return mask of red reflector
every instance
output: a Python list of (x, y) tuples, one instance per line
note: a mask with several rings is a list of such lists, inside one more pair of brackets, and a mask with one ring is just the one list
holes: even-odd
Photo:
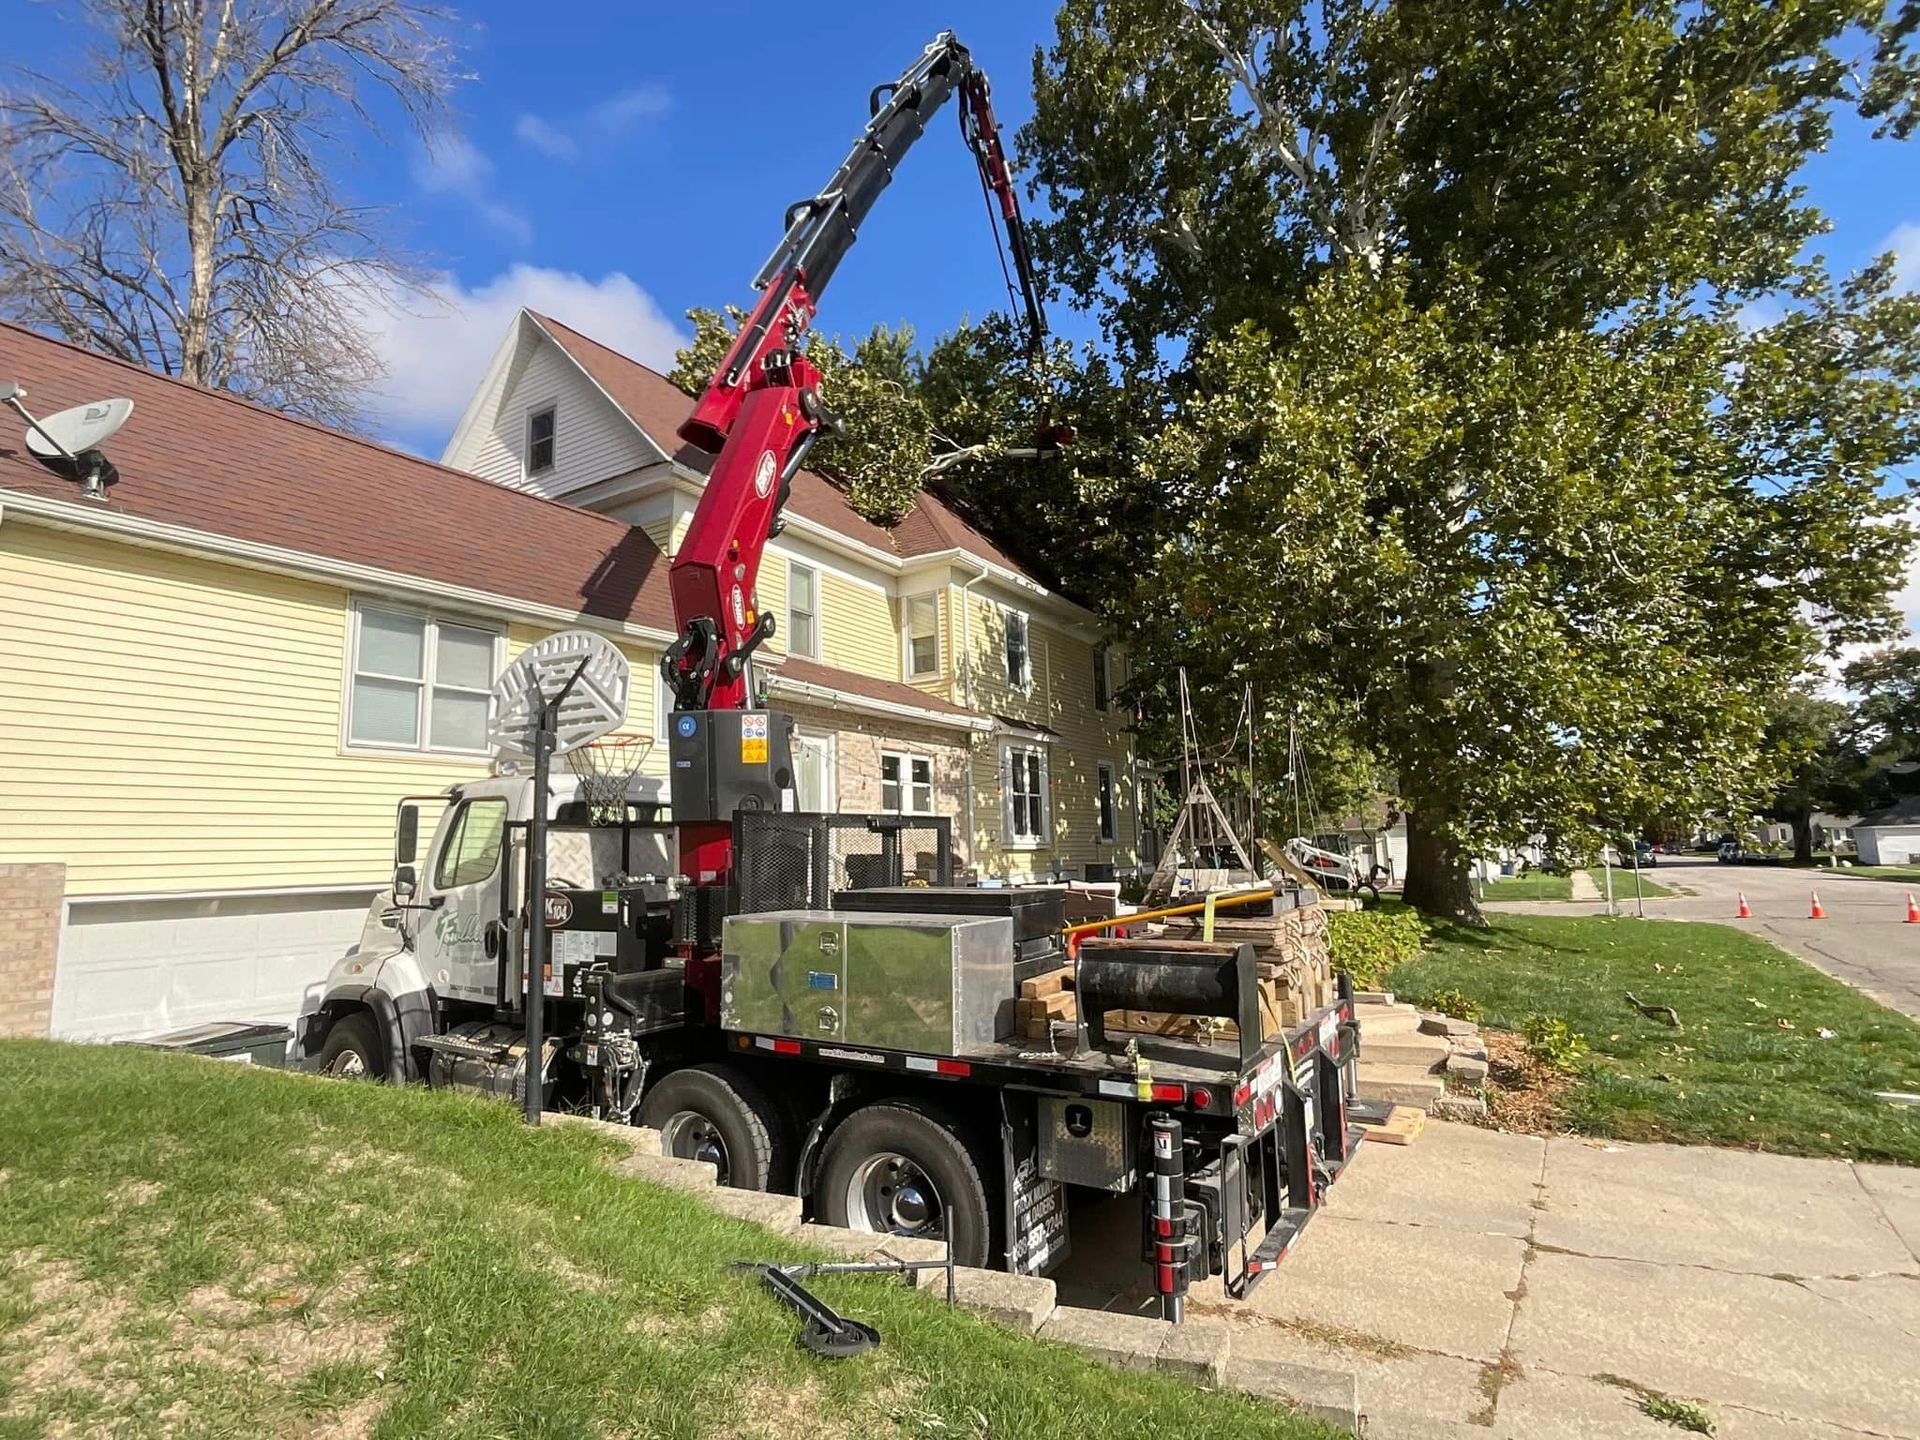
[(1156, 1217), (1153, 1222), (1155, 1234), (1160, 1237), (1170, 1238), (1172, 1233), (1172, 1223), (1170, 1219)]
[(1250, 1084), (1242, 1084), (1235, 1089), (1233, 1096), (1233, 1102), (1236, 1108), (1246, 1104), (1252, 1096), (1252, 1088)]
[(773, 1048), (776, 1053), (787, 1055), (797, 1055), (801, 1053), (801, 1044), (795, 1040), (774, 1039)]
[(941, 1059), (936, 1060), (935, 1069), (938, 1074), (964, 1077), (970, 1075), (970, 1067), (968, 1063), (954, 1060)]
[(1177, 1083), (1156, 1083), (1151, 1086), (1150, 1096), (1153, 1101), (1168, 1101), (1178, 1103), (1184, 1101), (1186, 1097), (1185, 1085)]
[(1213, 1100), (1210, 1091), (1203, 1087), (1197, 1087), (1188, 1094), (1188, 1102), (1192, 1107), (1204, 1110), (1210, 1108)]

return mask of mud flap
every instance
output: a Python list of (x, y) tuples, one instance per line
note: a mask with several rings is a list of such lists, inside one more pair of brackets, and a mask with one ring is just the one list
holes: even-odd
[(1041, 1176), (1038, 1149), (1038, 1105), (1035, 1095), (1004, 1089), (1000, 1095), (1002, 1115), (1005, 1269), (1014, 1274), (1043, 1275), (1063, 1262), (1071, 1252), (1065, 1189), (1059, 1182)]

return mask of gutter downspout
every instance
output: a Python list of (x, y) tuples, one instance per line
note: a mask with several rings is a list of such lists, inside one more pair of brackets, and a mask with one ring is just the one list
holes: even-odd
[[(974, 703), (973, 670), (973, 656), (971, 648), (971, 610), (969, 596), (973, 586), (988, 578), (989, 570), (982, 564), (978, 573), (960, 586), (960, 600), (962, 612), (962, 654), (960, 670), (962, 685), (962, 703), (968, 711), (977, 713)], [(965, 817), (969, 858), (978, 877), (980, 872), (975, 819), (974, 737), (970, 732), (968, 739), (968, 757), (969, 773), (966, 778), (965, 797)]]

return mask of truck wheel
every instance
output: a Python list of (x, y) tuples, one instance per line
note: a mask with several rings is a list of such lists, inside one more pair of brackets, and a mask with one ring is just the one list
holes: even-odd
[(638, 1113), (638, 1124), (660, 1130), (665, 1155), (702, 1160), (715, 1164), (720, 1185), (760, 1191), (785, 1189), (790, 1186), (795, 1145), (786, 1113), (752, 1079), (725, 1065), (704, 1065), (671, 1072), (647, 1091)]
[(888, 1233), (940, 1240), (944, 1219), (950, 1226), (954, 1263), (981, 1268), (991, 1263), (994, 1226), (990, 1201), (997, 1166), (963, 1124), (941, 1111), (909, 1101), (896, 1101), (860, 1109), (840, 1125), (827, 1140), (813, 1194), (824, 1223), (872, 1233)]
[(363, 1010), (339, 1017), (330, 1028), (320, 1053), (318, 1066), (320, 1073), (345, 1078), (384, 1078), (387, 1072), (386, 1054), (372, 1017)]

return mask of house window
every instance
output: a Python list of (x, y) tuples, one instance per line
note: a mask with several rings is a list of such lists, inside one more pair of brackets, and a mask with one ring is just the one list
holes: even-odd
[(454, 623), (419, 614), (369, 605), (355, 606), (354, 658), (349, 698), (348, 738), (351, 744), (432, 752), (487, 753), (490, 691), (496, 668), (500, 631)]
[(1103, 643), (1095, 646), (1093, 650), (1093, 691), (1095, 708), (1100, 711), (1108, 710), (1110, 701), (1109, 647)]
[(556, 406), (548, 405), (529, 414), (527, 428), (526, 467), (528, 475), (535, 475), (552, 469), (555, 463), (556, 443)]
[(896, 752), (883, 752), (881, 758), (881, 809), (888, 813), (929, 814), (933, 813), (933, 772), (930, 757)]
[(506, 802), (501, 799), (483, 799), (465, 802), (453, 822), (436, 867), (435, 886), (441, 890), (476, 884), (490, 878), (498, 865), (506, 817)]
[(1005, 823), (1008, 843), (1017, 846), (1036, 846), (1045, 842), (1048, 828), (1047, 769), (1044, 751), (1039, 748), (1009, 745), (1004, 752)]
[(818, 659), (819, 622), (818, 617), (818, 576), (814, 568), (790, 561), (788, 579), (788, 647), (791, 654)]
[(939, 672), (938, 601), (934, 595), (909, 598), (905, 605), (905, 656), (906, 678), (913, 679), (934, 675)]
[(809, 813), (834, 813), (838, 807), (835, 779), (835, 744), (833, 735), (812, 735), (796, 732), (793, 739), (796, 803), (799, 811)]
[(1009, 685), (1017, 689), (1027, 689), (1031, 683), (1031, 664), (1028, 618), (1023, 612), (1004, 610), (1004, 618), (1007, 676)]
[(1102, 843), (1111, 844), (1117, 840), (1116, 794), (1113, 768), (1109, 764), (1101, 763), (1097, 766), (1099, 839)]

